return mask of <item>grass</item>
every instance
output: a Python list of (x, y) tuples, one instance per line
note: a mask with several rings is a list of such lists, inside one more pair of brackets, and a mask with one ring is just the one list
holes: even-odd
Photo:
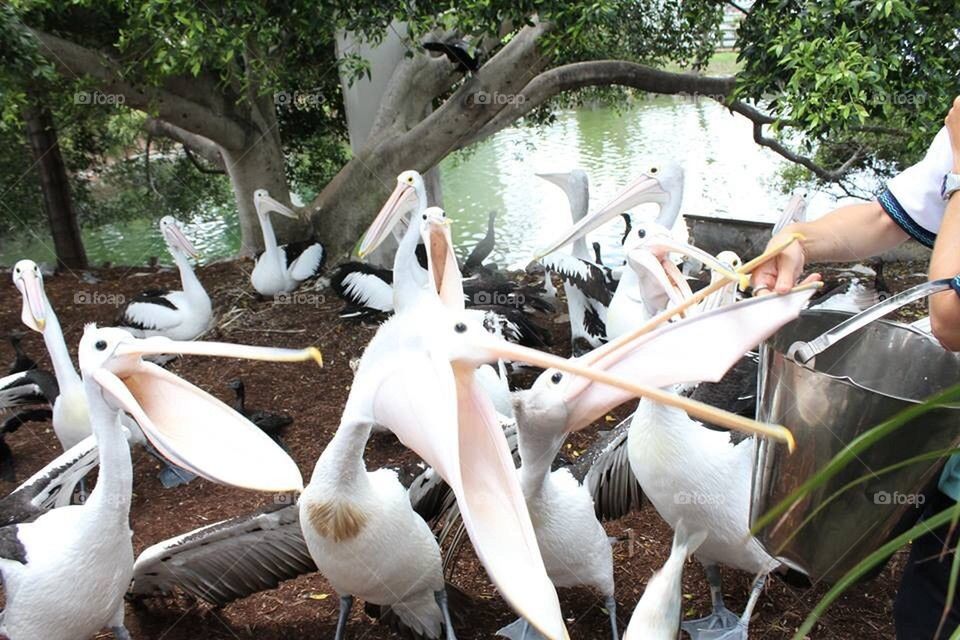
[[(704, 75), (720, 76), (735, 75), (740, 69), (740, 65), (737, 61), (738, 52), (734, 51), (717, 51), (712, 57), (706, 69), (703, 71)], [(676, 64), (670, 64), (665, 67), (665, 70), (673, 72), (680, 72), (689, 71), (689, 68)]]

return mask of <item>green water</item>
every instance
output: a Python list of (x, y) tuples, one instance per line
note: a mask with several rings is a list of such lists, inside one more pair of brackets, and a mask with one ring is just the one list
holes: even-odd
[[(497, 243), (492, 258), (502, 265), (516, 262), (571, 221), (564, 194), (556, 187), (534, 176), (535, 172), (565, 171), (578, 166), (586, 170), (590, 178), (592, 210), (613, 196), (635, 175), (650, 164), (670, 159), (681, 164), (685, 172), (683, 213), (771, 221), (790, 196), (781, 192), (778, 175), (787, 162), (753, 143), (750, 123), (712, 101), (659, 97), (641, 101), (621, 113), (608, 109), (583, 109), (561, 113), (551, 127), (508, 129), (479, 144), (468, 153), (445, 160), (441, 166), (444, 206), (454, 223), (454, 240), (463, 254), (486, 231), (488, 211), (498, 210)], [(152, 256), (169, 261), (155, 223), (139, 220), (82, 230), (88, 254), (93, 263), (143, 264)], [(233, 255), (240, 245), (237, 218), (229, 209), (212, 208), (182, 223), (206, 262)], [(0, 264), (10, 264), (23, 256), (50, 263), (54, 256), (50, 239), (31, 231), (0, 242)], [(621, 223), (617, 219), (593, 237), (604, 246), (604, 255), (618, 252)], [(808, 194), (810, 214), (817, 215), (835, 206), (836, 199), (828, 193)]]

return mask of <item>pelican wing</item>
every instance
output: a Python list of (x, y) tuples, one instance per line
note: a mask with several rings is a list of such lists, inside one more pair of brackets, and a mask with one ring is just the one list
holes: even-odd
[(137, 295), (121, 312), (117, 321), (118, 326), (144, 330), (165, 330), (178, 326), (182, 321), (183, 317), (175, 302), (171, 299), (174, 292), (158, 290), (149, 290)]
[(280, 247), (284, 250), (289, 275), (299, 282), (315, 276), (322, 270), (326, 260), (326, 253), (322, 244), (310, 241), (296, 243), (291, 243)]
[(582, 483), (593, 498), (597, 518), (603, 521), (618, 519), (641, 508), (643, 499), (642, 488), (634, 475), (630, 466), (627, 439), (631, 416), (606, 434), (601, 434), (601, 438), (582, 456), (573, 472), (575, 477), (582, 478)]
[(27, 404), (46, 403), (53, 404), (59, 392), (55, 378), (48, 372), (32, 369), (0, 378), (0, 411), (13, 407)]
[(300, 526), (298, 505), (292, 504), (270, 507), (252, 514), (227, 520), (195, 530), (156, 544), (143, 551), (136, 561), (130, 594), (141, 598), (167, 595), (177, 589), (217, 606), (222, 606), (234, 600), (275, 587), (282, 582), (317, 570), (304, 541)]
[(63, 453), (32, 476), (11, 493), (0, 500), (0, 526), (29, 522), (51, 509), (69, 504), (74, 488), (87, 473), (98, 465), (99, 459), (95, 440), (93, 436), (89, 436)]
[(565, 283), (575, 286), (589, 299), (597, 302), (605, 306), (609, 306), (612, 296), (607, 281), (605, 272), (597, 266), (587, 261), (579, 259), (564, 253), (554, 252), (540, 259), (542, 266), (548, 271), (558, 274)]
[(393, 301), (392, 271), (354, 262), (342, 265), (331, 280), (331, 288), (352, 307), (360, 307), (390, 314), (394, 310)]

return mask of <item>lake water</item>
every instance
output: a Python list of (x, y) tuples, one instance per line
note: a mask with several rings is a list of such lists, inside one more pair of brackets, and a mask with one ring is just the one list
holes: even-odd
[[(686, 174), (682, 212), (772, 222), (789, 197), (781, 188), (779, 176), (787, 161), (753, 143), (751, 123), (711, 101), (656, 96), (619, 111), (603, 108), (562, 112), (549, 127), (506, 129), (463, 154), (448, 158), (441, 166), (444, 206), (454, 223), (454, 241), (464, 255), (478, 238), (484, 236), (489, 211), (498, 210), (497, 243), (492, 259), (502, 266), (525, 257), (571, 222), (564, 192), (533, 174), (583, 168), (589, 174), (591, 210), (603, 205), (647, 165), (670, 160), (681, 164)], [(84, 230), (87, 252), (93, 262), (144, 263), (151, 255), (169, 261), (155, 222), (134, 221)], [(186, 233), (208, 261), (233, 255), (239, 246), (239, 230), (235, 214), (213, 207), (186, 223)], [(0, 264), (10, 264), (23, 256), (52, 263), (52, 242), (30, 230), (17, 238), (4, 239), (0, 249)], [(595, 233), (607, 256), (617, 254), (622, 223), (619, 219)], [(839, 200), (828, 192), (808, 193), (808, 215), (815, 217), (835, 207)], [(655, 215), (656, 207), (652, 204), (648, 211), (637, 210), (638, 215)]]

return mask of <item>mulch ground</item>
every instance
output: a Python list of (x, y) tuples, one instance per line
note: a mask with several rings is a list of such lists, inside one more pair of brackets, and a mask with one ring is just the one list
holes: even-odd
[[(306, 479), (337, 426), (352, 378), (350, 360), (359, 357), (376, 328), (338, 318), (341, 302), (328, 290), (301, 291), (289, 305), (255, 299), (248, 282), (250, 262), (234, 261), (202, 267), (198, 272), (214, 302), (218, 326), (206, 338), (262, 345), (297, 347), (313, 344), (322, 349), (326, 366), (321, 370), (311, 366), (193, 358), (178, 360), (170, 369), (227, 402), (232, 397), (226, 382), (238, 377), (245, 380), (249, 407), (287, 411), (295, 420), (284, 440)], [(180, 598), (128, 606), (126, 625), (136, 640), (254, 639), (293, 640), (333, 637), (339, 599), (320, 573), (305, 576), (219, 609)], [(249, 512), (271, 501), (271, 497), (220, 486), (199, 479), (187, 486), (164, 491), (156, 478), (160, 464), (137, 448), (134, 452), (135, 476), (131, 518), (136, 552), (154, 543), (210, 523)], [(47, 294), (60, 319), (73, 354), (85, 323), (111, 324), (117, 312), (115, 303), (149, 287), (178, 287), (176, 271), (117, 267), (92, 270), (88, 275), (64, 273), (45, 279)], [(650, 576), (668, 557), (672, 533), (650, 506), (606, 527), (618, 541), (614, 546), (618, 611), (623, 629)], [(893, 638), (891, 603), (896, 591), (903, 560), (902, 552), (871, 582), (855, 586), (833, 606), (813, 632), (812, 638)], [(772, 579), (758, 603), (750, 629), (754, 639), (789, 639), (827, 588), (797, 589)], [(456, 632), (460, 639), (488, 638), (514, 617), (497, 595), (476, 559), (465, 553), (455, 583), (474, 598)], [(7, 493), (61, 451), (50, 424), (27, 425), (7, 438), (16, 458), (16, 483), (0, 483), (0, 489)], [(609, 629), (601, 598), (585, 589), (559, 591), (572, 639), (609, 638)], [(413, 470), (419, 460), (388, 434), (373, 434), (365, 457), (369, 469), (387, 466)], [(685, 616), (704, 616), (711, 608), (707, 584), (697, 563), (688, 563), (684, 578)], [(0, 300), (0, 336), (25, 329), (20, 320), (20, 296), (12, 285), (4, 286)], [(365, 615), (359, 603), (354, 609), (348, 632), (350, 638), (393, 638), (395, 634)], [(730, 610), (741, 611), (745, 603), (752, 576), (726, 571), (725, 592)], [(921, 265), (889, 266), (885, 274), (892, 288), (900, 289), (921, 279)], [(27, 331), (23, 348), (46, 369), (51, 369), (40, 335)], [(569, 342), (561, 318), (545, 318), (559, 353)], [(565, 452), (573, 457), (593, 440), (591, 428), (572, 437)], [(627, 411), (623, 408), (597, 426), (610, 426)]]

